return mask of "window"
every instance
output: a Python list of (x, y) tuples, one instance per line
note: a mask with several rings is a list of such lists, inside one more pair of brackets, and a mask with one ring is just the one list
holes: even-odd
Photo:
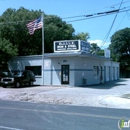
[(30, 70), (34, 72), (35, 76), (41, 76), (41, 68), (43, 67), (39, 66), (25, 66), (25, 70)]

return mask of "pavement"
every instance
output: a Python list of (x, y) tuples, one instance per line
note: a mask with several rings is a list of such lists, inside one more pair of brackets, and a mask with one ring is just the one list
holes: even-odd
[(111, 108), (117, 108), (130, 109), (130, 79), (124, 79), (126, 78), (115, 81), (108, 82), (104, 84), (88, 86), (79, 87), (71, 86), (35, 86), (31, 87), (13, 88), (4, 88), (0, 87), (0, 100), (22, 101), (25, 102), (42, 103), (61, 104), (67, 105), (86, 106), (102, 107)]

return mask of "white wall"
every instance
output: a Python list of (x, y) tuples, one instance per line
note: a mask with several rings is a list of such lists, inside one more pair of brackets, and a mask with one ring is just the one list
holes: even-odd
[(69, 75), (69, 80), (70, 84), (69, 85), (73, 86), (74, 84), (74, 70), (73, 72), (74, 68), (74, 58), (72, 57), (64, 57), (62, 58), (52, 58), (52, 71), (53, 69), (52, 74), (52, 80), (53, 78), (52, 84), (59, 85), (61, 85), (61, 66), (64, 65), (69, 65), (70, 69), (69, 67), (70, 70)]
[(106, 77), (106, 81), (110, 81), (119, 79), (119, 63), (117, 62), (111, 61), (107, 61), (103, 64), (106, 66), (106, 74), (105, 72)]
[[(24, 56), (26, 57), (18, 57), (13, 59), (9, 61), (9, 69), (15, 71), (13, 70), (17, 70), (21, 71), (25, 70), (25, 66), (41, 66), (41, 70), (42, 68), (42, 66), (43, 62), (42, 57), (38, 56), (32, 56), (34, 57), (26, 56), (28, 57)], [(51, 60), (49, 59), (44, 59), (44, 71), (45, 69), (44, 74), (44, 84), (48, 85), (51, 84)], [(37, 85), (42, 85), (43, 81), (42, 83), (42, 73), (41, 71), (41, 75), (37, 76), (36, 74), (35, 78), (36, 76), (36, 82), (33, 83)]]
[[(87, 85), (95, 84), (99, 84), (100, 83), (101, 69), (100, 67), (105, 65), (104, 64), (102, 61), (93, 59), (77, 57), (75, 60), (75, 84), (79, 86), (83, 85), (82, 84), (82, 80), (83, 78), (87, 79)], [(95, 71), (94, 66), (97, 66), (99, 70), (98, 69), (98, 74), (97, 71)], [(102, 71), (103, 80), (102, 83), (104, 80), (104, 76)]]
[[(63, 57), (57, 58), (59, 57), (49, 58), (45, 58), (44, 61), (44, 85), (61, 85), (61, 66), (64, 65), (69, 65), (70, 69), (69, 76), (69, 85), (74, 86), (82, 86), (83, 84), (83, 78), (87, 79), (87, 85), (96, 84), (100, 84), (101, 82), (107, 82), (105, 81), (115, 80), (119, 79), (119, 63), (111, 61), (108, 61), (100, 60), (100, 58), (84, 57), (79, 57), (75, 56), (73, 57)], [(43, 61), (42, 60), (42, 56), (27, 56), (23, 57), (19, 57), (15, 58), (9, 62), (9, 68), (12, 70), (25, 70), (25, 66), (42, 66)], [(38, 76), (36, 76), (36, 80), (35, 84), (43, 85), (42, 84), (42, 75)], [(99, 69), (98, 74), (96, 70), (95, 72), (94, 66), (97, 66)], [(101, 65), (102, 67), (102, 81), (101, 80)]]

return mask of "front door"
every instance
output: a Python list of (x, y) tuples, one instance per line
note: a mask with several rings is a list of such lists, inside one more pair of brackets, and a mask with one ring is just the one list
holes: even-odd
[(69, 84), (69, 65), (62, 65), (61, 68), (61, 84)]

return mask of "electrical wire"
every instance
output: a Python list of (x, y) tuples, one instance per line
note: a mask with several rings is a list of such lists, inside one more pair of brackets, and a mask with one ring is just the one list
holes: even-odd
[(127, 11), (127, 16), (130, 21), (130, 13), (128, 12)]
[[(124, 4), (130, 2), (129, 0), (127, 1), (122, 2), (123, 5)], [(117, 3), (119, 4), (112, 5), (115, 6), (122, 4), (121, 3)]]
[[(107, 6), (99, 8), (97, 8), (89, 10), (79, 11), (81, 12), (76, 12), (69, 14), (65, 14), (64, 16), (77, 14), (84, 13), (85, 12), (89, 12), (101, 9), (106, 8), (116, 8), (114, 7), (120, 5), (120, 3), (118, 3), (116, 4)], [(124, 4), (130, 2), (129, 0), (125, 1), (121, 4)], [(68, 16), (70, 17), (72, 16)]]
[(121, 21), (117, 27), (115, 31), (115, 33), (123, 21), (126, 16), (127, 16), (127, 11)]
[[(114, 12), (112, 13), (100, 15), (97, 15), (93, 16), (95, 15), (92, 16), (80, 19), (70, 20), (72, 21), (67, 21), (67, 23), (75, 22), (85, 20), (94, 18), (101, 17), (114, 14), (117, 12)], [(126, 9), (128, 10), (119, 11), (119, 13), (125, 12), (130, 10), (130, 9)]]
[[(88, 16), (86, 18), (73, 20), (71, 21), (66, 21), (67, 23), (79, 21), (90, 19), (104, 16), (108, 15), (112, 15), (112, 14), (117, 13), (115, 12), (119, 10), (117, 10), (113, 12), (113, 10), (110, 11), (104, 12), (104, 14), (101, 14), (101, 12), (97, 13), (96, 12), (93, 16), (89, 15), (82, 15), (82, 18), (83, 17)], [(34, 20), (35, 20), (36, 19), (30, 20), (16, 21), (12, 22), (14, 21), (10, 22), (8, 22), (0, 23), (0, 25), (14, 24), (20, 24), (30, 22)], [(129, 11), (130, 9), (125, 10), (121, 9), (119, 9), (124, 11), (119, 11), (119, 13), (127, 11)], [(48, 19), (54, 19), (54, 16), (53, 18), (51, 17), (49, 18), (44, 18), (45, 20)], [(81, 17), (81, 16), (73, 16), (73, 18)], [(128, 7), (127, 6), (127, 8), (128, 8)], [(69, 17), (68, 18), (69, 20)], [(72, 17), (71, 16), (71, 18), (72, 18)]]
[[(107, 15), (114, 13), (116, 13), (118, 11), (119, 12), (119, 10), (115, 10), (110, 10), (110, 11), (95, 13), (94, 14), (82, 15), (75, 16), (63, 18), (60, 19), (67, 19), (81, 17), (88, 17), (86, 18), (73, 20), (71, 21), (67, 21), (67, 23), (72, 22), (74, 22), (88, 19), (93, 18), (95, 18)], [(12, 22), (0, 23), (0, 25), (13, 24), (21, 24), (19, 23), (34, 21), (32, 20), (26, 20), (22, 21), (17, 21), (13, 22), (12, 20)], [(130, 6), (127, 7), (125, 7), (121, 9), (120, 10), (124, 10), (125, 11), (120, 11), (120, 12), (129, 11), (130, 9), (126, 10), (123, 9), (130, 8)], [(53, 17), (48, 18), (50, 17), (46, 18), (43, 19), (47, 20), (45, 19), (54, 19), (54, 17), (52, 18)], [(126, 2), (122, 2), (125, 3), (129, 1), (124, 1)], [(116, 4), (113, 6), (117, 5), (119, 4)], [(95, 16), (98, 15), (100, 16)]]
[[(105, 14), (106, 12), (106, 14), (114, 12), (117, 12), (118, 10), (119, 9), (114, 9), (116, 10), (112, 10), (103, 12), (96, 13), (85, 15), (80, 15), (68, 17), (61, 18), (64, 19), (68, 19), (72, 18), (83, 17), (83, 16), (87, 17), (91, 17), (91, 16)], [(123, 10), (129, 8), (130, 8), (130, 6), (126, 7), (125, 7), (119, 10)]]
[[(102, 48), (105, 44), (108, 38), (113, 27), (116, 19), (119, 12), (119, 11), (118, 11), (115, 16), (111, 26), (107, 34), (106, 35), (106, 36), (103, 41), (103, 45), (99, 48)], [(121, 6), (123, 2), (123, 0), (122, 0), (120, 4), (119, 9), (120, 11)]]

